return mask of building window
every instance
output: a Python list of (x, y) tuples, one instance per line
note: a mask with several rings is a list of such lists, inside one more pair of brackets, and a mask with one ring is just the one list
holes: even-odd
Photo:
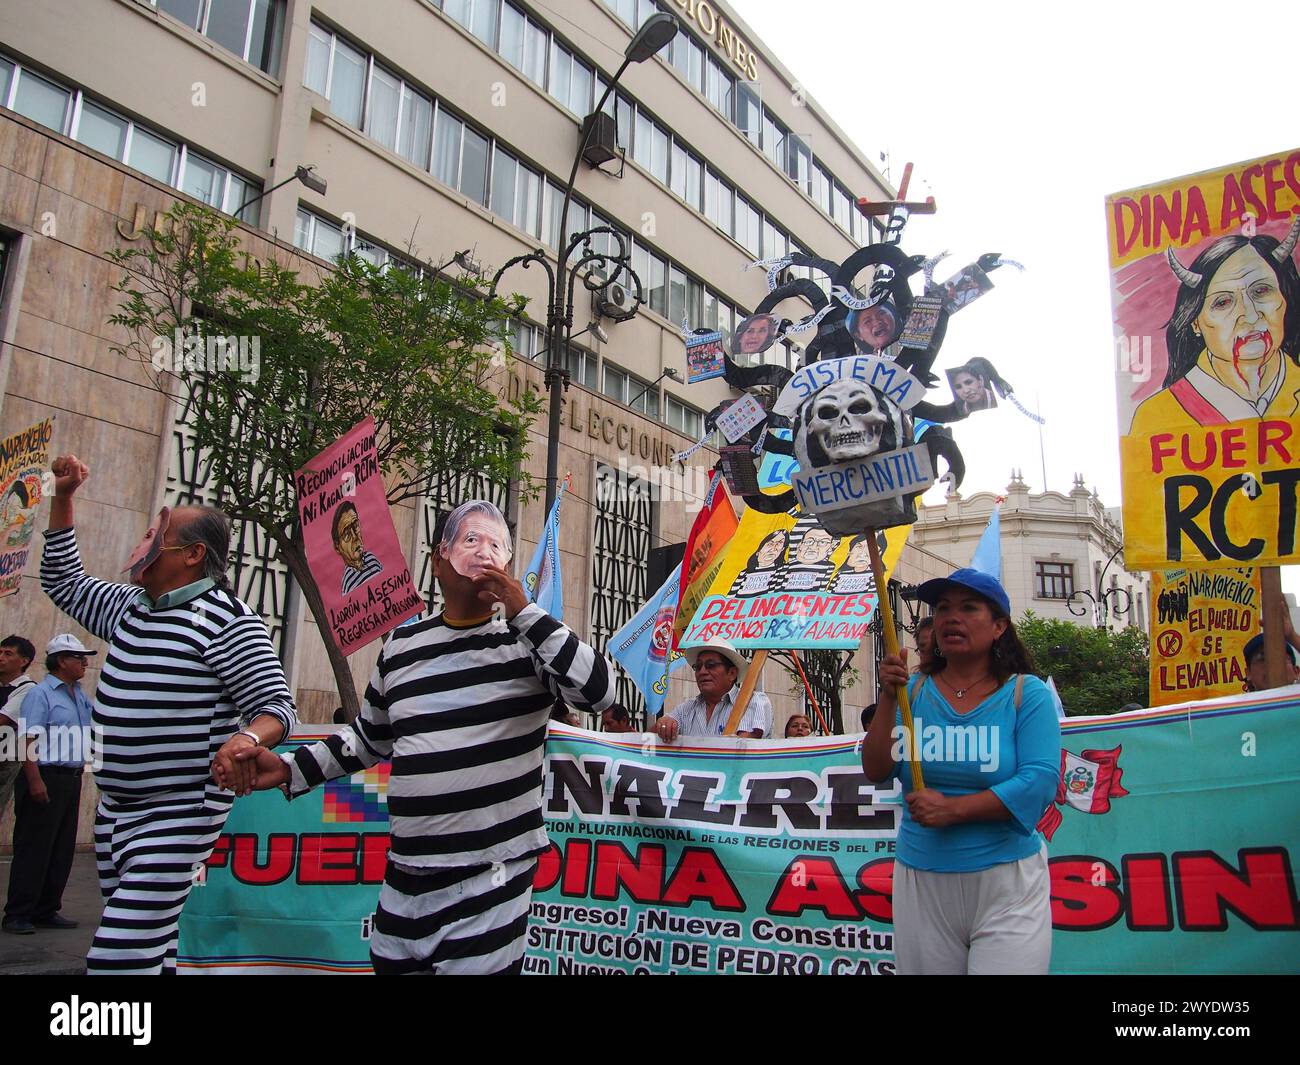
[(645, 382), (621, 370), (606, 362), (603, 368), (604, 373), (602, 391), (605, 395), (650, 417), (658, 419), (659, 414), (659, 396), (657, 390)]
[(261, 186), (196, 153), (186, 145), (174, 143), (87, 97), (82, 91), (64, 87), (0, 56), (0, 103), (23, 115), (193, 197), (225, 213), (235, 214)]
[(497, 17), (500, 0), (443, 0), (442, 7), (445, 13), (471, 32), (489, 47), (495, 47)]
[(761, 147), (763, 129), (762, 108), (759, 82), (739, 81), (736, 84), (736, 108), (735, 123), (738, 129), (757, 147)]
[(692, 440), (698, 440), (703, 433), (703, 416), (701, 412), (680, 402), (672, 396), (665, 396), (665, 423)]
[[(592, 551), (592, 588), (589, 642), (597, 652), (605, 654), (610, 636), (630, 620), (646, 601), (649, 560), (653, 534), (653, 505), (649, 484), (641, 479), (629, 477), (607, 465), (597, 465)], [(643, 713), (644, 702), (637, 688), (620, 666), (615, 662), (617, 699), (636, 715)]]
[(284, 24), (285, 0), (153, 0), (156, 7), (272, 76), (277, 75)]
[(1035, 594), (1037, 598), (1066, 600), (1074, 593), (1073, 563), (1035, 562)]

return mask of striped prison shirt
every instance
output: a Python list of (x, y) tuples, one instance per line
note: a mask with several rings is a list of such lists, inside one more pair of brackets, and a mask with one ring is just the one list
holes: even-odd
[(341, 594), (346, 596), (357, 588), (362, 586), (382, 572), (382, 564), (375, 555), (365, 550), (362, 555), (362, 565), (360, 569), (354, 569), (348, 565), (344, 567), (341, 584)]
[(256, 717), (267, 713), (281, 722), (287, 739), (297, 722), (297, 712), (282, 669), (261, 617), (226, 590), (214, 586), (177, 606), (155, 609), (141, 587), (97, 581), (84, 573), (73, 528), (47, 531), (41, 567), (42, 586), (56, 606), (109, 646), (97, 687), (93, 715), (100, 766), (95, 772), (99, 789), (117, 804), (149, 804), (152, 797), (184, 795), (203, 802), (229, 805), (234, 795), (219, 790), (209, 779), (211, 760), (228, 738)]
[(399, 865), (417, 868), (462, 867), (508, 861), (539, 853), (547, 846), (541, 803), (543, 752), (549, 715), (556, 698), (599, 715), (614, 699), (613, 673), (607, 661), (536, 604), (528, 604), (509, 622), (497, 617), (469, 626), (455, 626), (440, 615), (400, 627), (388, 639), (368, 685), (358, 719), (329, 738), (282, 756), (292, 771), (286, 790), (291, 799), (326, 781), (361, 771), (389, 757), (392, 761), (387, 796), (390, 825), (390, 858)]

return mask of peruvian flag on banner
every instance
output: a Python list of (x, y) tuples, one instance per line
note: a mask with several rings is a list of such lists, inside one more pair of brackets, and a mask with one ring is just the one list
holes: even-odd
[(1037, 827), (1049, 841), (1062, 822), (1062, 816), (1056, 805), (1062, 804), (1089, 814), (1104, 814), (1109, 811), (1111, 799), (1125, 797), (1130, 793), (1121, 784), (1123, 770), (1117, 765), (1123, 746), (1108, 750), (1084, 750), (1078, 755), (1063, 749), (1061, 753), (1061, 775), (1054, 804), (1048, 807)]

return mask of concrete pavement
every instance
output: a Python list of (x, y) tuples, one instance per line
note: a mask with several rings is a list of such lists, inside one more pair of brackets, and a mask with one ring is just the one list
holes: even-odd
[[(24, 936), (0, 932), (0, 976), (23, 975), (79, 975), (85, 972), (85, 958), (102, 910), (102, 904), (93, 852), (76, 853), (72, 872), (65, 890), (61, 915), (80, 922), (79, 928), (68, 930), (37, 929), (33, 935)], [(4, 854), (0, 859), (0, 885), (7, 887), (12, 857)]]

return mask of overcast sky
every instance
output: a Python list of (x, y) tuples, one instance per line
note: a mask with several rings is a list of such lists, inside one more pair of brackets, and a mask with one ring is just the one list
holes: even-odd
[[(1026, 264), (1023, 275), (1005, 267), (992, 274), (996, 289), (952, 317), (936, 369), (988, 357), (1029, 408), (1041, 399), (1047, 488), (1068, 493), (1077, 471), (1109, 507), (1121, 503), (1104, 197), (1109, 193), (1300, 146), (1294, 84), (1300, 5), (1292, 2), (1163, 2), (1095, 0), (1087, 5), (929, 1), (925, 5), (838, 0), (731, 0), (734, 7), (816, 101), (874, 163), (887, 152), (890, 178), (897, 183), (907, 160), (915, 163), (909, 199), (935, 196), (939, 211), (910, 220), (902, 244), (909, 253), (952, 251), (935, 273), (941, 280), (989, 250)], [(1038, 426), (1008, 405), (957, 424), (954, 433), (969, 466), (963, 493), (1003, 489), (1016, 466), (1035, 492), (1044, 485)], [(1287, 567), (1283, 586), (1300, 594), (1300, 567)], [(1208, 83), (1203, 65), (1220, 70), (1217, 87)]]

